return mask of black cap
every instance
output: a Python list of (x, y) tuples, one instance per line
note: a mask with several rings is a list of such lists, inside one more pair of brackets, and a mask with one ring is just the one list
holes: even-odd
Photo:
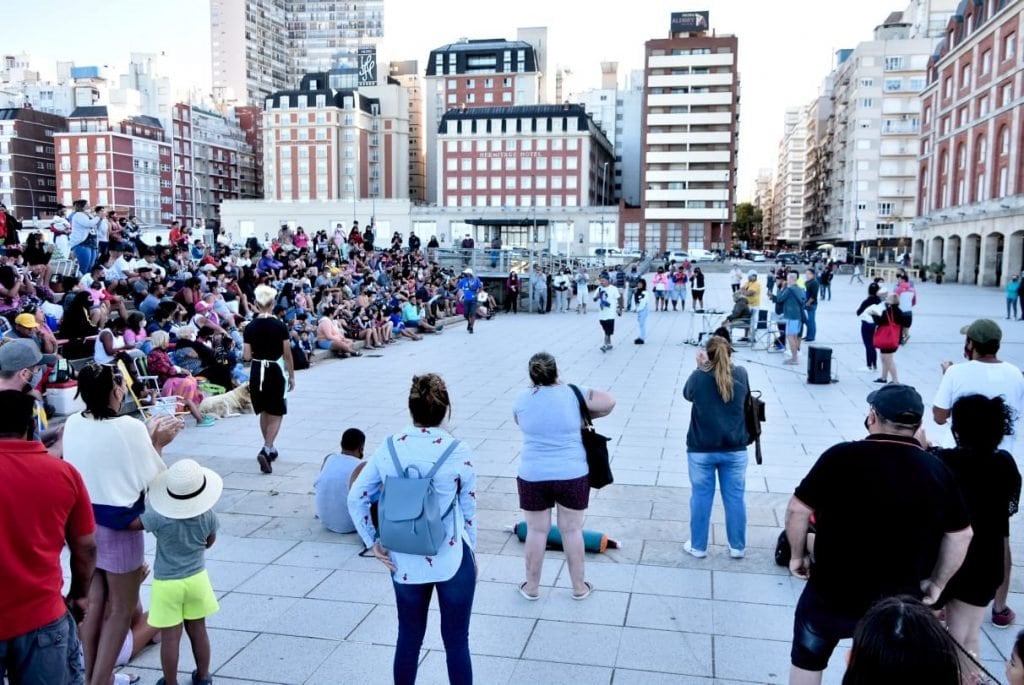
[(907, 424), (917, 424), (921, 422), (924, 411), (923, 401), (920, 395), (914, 387), (902, 384), (890, 383), (874, 391), (867, 396), (867, 403), (882, 417), (892, 422)]

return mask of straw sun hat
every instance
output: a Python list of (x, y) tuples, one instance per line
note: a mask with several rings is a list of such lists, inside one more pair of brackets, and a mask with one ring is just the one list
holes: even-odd
[(192, 459), (184, 459), (175, 463), (166, 470), (154, 478), (149, 487), (149, 496), (150, 506), (158, 513), (170, 519), (188, 519), (204, 513), (213, 507), (220, 498), (223, 488), (222, 478), (213, 470), (202, 467)]

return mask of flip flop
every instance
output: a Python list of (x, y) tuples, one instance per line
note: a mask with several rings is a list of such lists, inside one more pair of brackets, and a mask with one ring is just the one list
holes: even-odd
[(540, 598), (539, 594), (533, 595), (528, 594), (525, 590), (527, 584), (524, 580), (520, 585), (518, 589), (519, 594), (525, 599), (529, 601), (536, 601)]
[(587, 590), (582, 594), (578, 595), (574, 593), (572, 595), (572, 599), (577, 601), (581, 601), (587, 599), (591, 595), (594, 590), (593, 585), (589, 582), (584, 580)]

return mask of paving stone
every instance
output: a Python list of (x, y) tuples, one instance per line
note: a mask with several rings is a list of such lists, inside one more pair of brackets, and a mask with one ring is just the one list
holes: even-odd
[(627, 627), (623, 629), (616, 663), (617, 667), (701, 676), (712, 676), (711, 636), (705, 635)]
[(304, 683), (323, 663), (336, 648), (338, 642), (334, 641), (276, 635), (262, 634), (251, 642), (222, 667), (217, 669), (216, 674), (259, 681), (287, 683)]
[(609, 667), (615, 666), (623, 628), (590, 624), (576, 624), (557, 621), (538, 621), (522, 656), (526, 659)]
[(317, 568), (286, 566), (280, 566), (271, 564), (265, 567), (239, 586), (237, 590), (244, 593), (280, 596), (289, 596), (300, 597), (306, 595), (330, 574), (330, 570)]

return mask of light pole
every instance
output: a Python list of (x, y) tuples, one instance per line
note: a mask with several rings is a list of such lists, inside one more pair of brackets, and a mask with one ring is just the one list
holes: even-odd
[(602, 257), (602, 263), (606, 265), (607, 259), (607, 252), (605, 234), (605, 222), (604, 218), (606, 199), (607, 177), (607, 171), (609, 163), (606, 160), (603, 164), (602, 194), (601, 199), (601, 243), (603, 252)]
[(30, 178), (23, 174), (18, 174), (27, 185), (27, 187), (30, 193), (32, 208), (31, 215), (34, 222), (37, 217), (37, 208), (35, 200), (34, 191)]

